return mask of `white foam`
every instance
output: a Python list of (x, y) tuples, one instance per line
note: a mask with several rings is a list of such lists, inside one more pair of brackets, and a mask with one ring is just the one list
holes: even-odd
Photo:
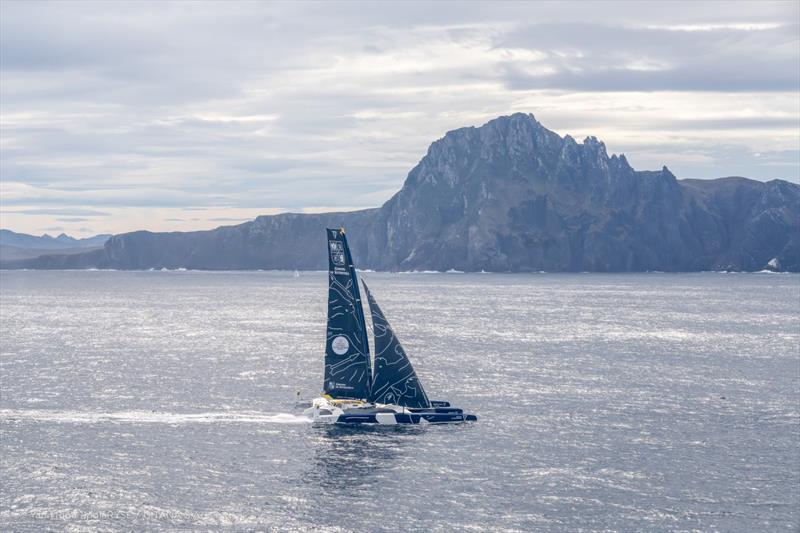
[(61, 410), (11, 409), (0, 409), (0, 421), (20, 421), (18, 420), (83, 424), (112, 423), (179, 424), (236, 423), (267, 424), (302, 424), (311, 422), (309, 418), (289, 413), (269, 413), (252, 411), (238, 412), (175, 413), (155, 411), (129, 411), (107, 412)]

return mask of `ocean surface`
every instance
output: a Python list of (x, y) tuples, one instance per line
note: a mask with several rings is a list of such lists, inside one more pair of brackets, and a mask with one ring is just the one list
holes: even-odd
[(0, 276), (0, 531), (205, 529), (301, 531), (800, 531), (800, 276), (777, 274), (535, 274), (523, 275), (362, 273), (413, 361), (431, 399), (445, 399), (480, 417), (469, 425), (363, 429), (317, 428), (301, 417), (295, 400), (313, 398), (321, 388), (327, 291), (325, 273), (236, 272), (1, 271)]

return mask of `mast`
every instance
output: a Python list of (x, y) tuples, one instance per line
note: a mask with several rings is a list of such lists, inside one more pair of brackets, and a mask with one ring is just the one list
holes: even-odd
[(376, 403), (392, 404), (415, 408), (424, 408), (431, 407), (430, 402), (414, 369), (403, 348), (363, 279), (362, 281), (368, 300), (373, 322), (375, 357), (375, 366), (369, 401)]
[(328, 316), (326, 338), (325, 371), (323, 391), (334, 398), (365, 400), (369, 398), (372, 375), (366, 327), (356, 274), (346, 237), (343, 228), (333, 229), (328, 228), (326, 232), (328, 241), (329, 271)]

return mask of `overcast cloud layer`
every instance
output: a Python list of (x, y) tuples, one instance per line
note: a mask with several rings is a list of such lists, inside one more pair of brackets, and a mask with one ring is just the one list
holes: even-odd
[(654, 169), (666, 164), (678, 177), (711, 178), (731, 175), (800, 181), (800, 14), (797, 3), (674, 2), (484, 3), (228, 3), (4, 2), (0, 2), (0, 194), (0, 226), (18, 231), (87, 234), (145, 229), (160, 231), (210, 228), (274, 212), (336, 210), (378, 206), (395, 192), (431, 142), (453, 128), (481, 124), (497, 116), (519, 111), (531, 112), (549, 129), (578, 138), (594, 134), (605, 141), (610, 152), (625, 153), (635, 169)]

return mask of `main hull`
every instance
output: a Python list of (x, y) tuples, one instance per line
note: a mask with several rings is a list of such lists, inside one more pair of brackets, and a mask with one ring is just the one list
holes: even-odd
[(447, 407), (438, 407), (411, 409), (396, 405), (380, 404), (375, 405), (358, 402), (350, 402), (330, 401), (326, 398), (317, 398), (304, 413), (318, 423), (346, 425), (410, 425), (447, 424), (477, 421), (477, 416), (466, 414), (459, 408)]
[(444, 424), (477, 421), (477, 417), (473, 415), (446, 413), (427, 413), (423, 414), (411, 413), (382, 413), (373, 415), (352, 413), (343, 413), (332, 423), (341, 424), (368, 424), (391, 425), (416, 424)]

